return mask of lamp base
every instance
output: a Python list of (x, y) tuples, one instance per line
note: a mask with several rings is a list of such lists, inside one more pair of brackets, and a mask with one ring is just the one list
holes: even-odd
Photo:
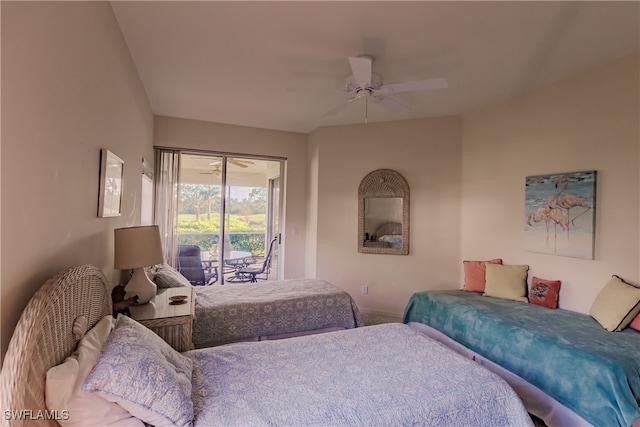
[(145, 304), (152, 300), (156, 295), (157, 287), (147, 276), (143, 267), (135, 269), (132, 277), (125, 287), (126, 293), (127, 291), (125, 298), (129, 298), (135, 295), (138, 296), (137, 304)]

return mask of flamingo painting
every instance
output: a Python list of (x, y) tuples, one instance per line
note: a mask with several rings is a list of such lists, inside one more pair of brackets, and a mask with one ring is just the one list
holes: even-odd
[[(556, 179), (555, 184), (556, 190), (562, 182), (563, 186), (562, 189), (555, 194), (547, 198), (547, 202), (550, 207), (565, 209), (572, 226), (575, 226), (575, 220), (587, 212), (591, 209), (581, 198), (572, 194), (562, 194), (567, 190), (569, 183), (569, 179), (564, 174)], [(575, 207), (579, 207), (585, 209), (573, 218), (570, 218), (570, 210)]]
[(551, 224), (553, 224), (554, 230), (554, 254), (557, 249), (557, 227), (560, 226), (562, 230), (566, 230), (568, 233), (569, 226), (569, 222), (567, 214), (564, 210), (547, 206), (542, 206), (535, 212), (530, 213), (527, 218), (527, 224), (532, 227), (532, 222), (538, 223), (544, 221), (546, 229), (546, 235), (545, 246), (549, 247), (549, 228)]
[[(526, 177), (525, 196), (525, 250), (588, 259), (593, 259), (595, 216), (595, 195), (596, 171), (583, 171), (559, 174), (532, 176)], [(550, 239), (553, 231), (553, 245), (550, 244)], [(563, 234), (564, 238), (557, 238)]]

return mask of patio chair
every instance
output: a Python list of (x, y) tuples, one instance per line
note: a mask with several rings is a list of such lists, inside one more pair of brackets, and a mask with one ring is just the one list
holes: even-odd
[[(226, 280), (229, 282), (247, 282), (256, 283), (259, 279), (264, 280), (268, 280), (268, 276), (270, 272), (271, 265), (271, 261), (275, 244), (278, 239), (277, 235), (271, 241), (267, 252), (264, 258), (261, 262), (257, 262), (260, 257), (252, 257), (256, 262), (245, 266), (244, 266), (236, 270), (234, 275)], [(258, 275), (264, 275), (264, 277), (258, 277)]]
[(218, 270), (217, 266), (210, 265), (208, 268), (205, 268), (202, 261), (200, 247), (196, 245), (179, 245), (177, 257), (177, 269), (191, 284), (195, 286), (210, 285), (218, 281)]

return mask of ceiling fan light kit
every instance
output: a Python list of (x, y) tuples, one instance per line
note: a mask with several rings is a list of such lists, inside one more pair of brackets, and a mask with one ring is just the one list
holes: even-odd
[(381, 76), (375, 73), (371, 73), (371, 81), (369, 85), (364, 86), (355, 81), (355, 79), (353, 75), (348, 76), (346, 79), (346, 90), (342, 91), (348, 93), (358, 93), (359, 91), (372, 90), (379, 90), (382, 85), (382, 80)]
[(323, 115), (328, 116), (337, 114), (353, 102), (359, 99), (365, 99), (365, 123), (367, 123), (368, 103), (369, 100), (390, 111), (399, 114), (408, 112), (411, 109), (397, 101), (383, 95), (383, 93), (444, 89), (448, 87), (448, 83), (446, 78), (437, 78), (384, 85), (381, 75), (372, 72), (372, 65), (375, 60), (371, 55), (364, 54), (356, 57), (349, 57), (349, 63), (353, 74), (346, 78), (346, 88), (339, 92), (352, 94), (352, 96), (340, 104), (328, 111)]

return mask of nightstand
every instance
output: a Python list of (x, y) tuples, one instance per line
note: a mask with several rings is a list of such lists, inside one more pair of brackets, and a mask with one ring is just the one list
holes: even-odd
[[(158, 289), (156, 297), (147, 304), (139, 305), (130, 307), (131, 317), (132, 318), (153, 331), (179, 352), (190, 350), (194, 348), (192, 342), (192, 324), (195, 317), (194, 313), (195, 309), (194, 297), (195, 293), (192, 288), (180, 287), (174, 288)], [(178, 295), (185, 295), (188, 297), (185, 303), (179, 304), (173, 304), (169, 298)]]

